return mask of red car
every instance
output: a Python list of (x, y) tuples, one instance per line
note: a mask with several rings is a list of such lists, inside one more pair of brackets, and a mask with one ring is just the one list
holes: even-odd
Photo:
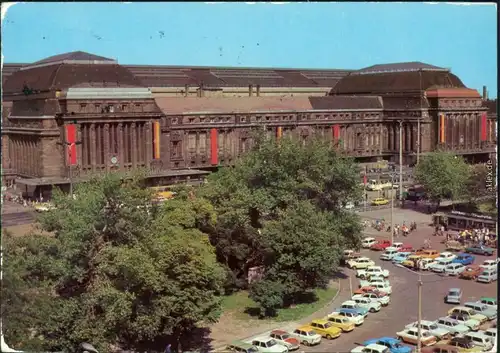
[(380, 240), (373, 244), (370, 249), (376, 251), (382, 251), (391, 246), (391, 242), (388, 240)]
[(412, 252), (414, 250), (412, 246), (407, 244), (405, 244), (399, 248), (398, 251), (399, 252)]
[(286, 345), (289, 351), (296, 350), (300, 348), (300, 341), (297, 339), (291, 336), (288, 332), (281, 330), (274, 330), (270, 333), (270, 337), (275, 339)]

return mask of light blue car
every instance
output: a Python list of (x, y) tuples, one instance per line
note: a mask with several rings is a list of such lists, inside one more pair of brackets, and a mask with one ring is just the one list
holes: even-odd
[(411, 254), (410, 252), (401, 252), (392, 257), (392, 263), (395, 264), (400, 264), (408, 258)]

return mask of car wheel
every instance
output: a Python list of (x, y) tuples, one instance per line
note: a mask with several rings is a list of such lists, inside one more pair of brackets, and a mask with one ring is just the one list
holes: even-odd
[(365, 279), (365, 275), (360, 275), (360, 279), (363, 280)]
[(369, 312), (370, 310), (370, 313), (375, 313), (376, 312), (375, 308), (371, 307), (373, 308), (370, 308)]
[(301, 343), (305, 346), (309, 346), (309, 342), (305, 340)]
[(328, 334), (327, 336), (326, 334), (326, 339), (331, 340), (332, 338), (332, 336)]

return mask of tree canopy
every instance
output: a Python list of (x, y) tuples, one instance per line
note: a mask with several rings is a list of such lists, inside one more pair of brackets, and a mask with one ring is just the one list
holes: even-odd
[(273, 309), (284, 305), (299, 293), (325, 284), (336, 269), (343, 248), (358, 248), (360, 243), (360, 222), (357, 216), (340, 208), (345, 202), (360, 200), (362, 192), (359, 183), (359, 172), (353, 160), (344, 156), (323, 141), (313, 140), (305, 144), (295, 139), (288, 138), (276, 139), (263, 136), (256, 139), (253, 149), (240, 158), (233, 168), (225, 168), (209, 176), (207, 185), (202, 189), (202, 195), (210, 200), (217, 213), (217, 225), (208, 231), (219, 259), (229, 270), (228, 288), (245, 288), (248, 271), (251, 267), (264, 266), (263, 280), (252, 285), (252, 297), (261, 303), (264, 312), (270, 313)]
[(124, 184), (118, 175), (109, 175), (77, 186), (74, 200), (56, 191), (54, 198), (55, 209), (40, 216), (41, 229), (52, 232), (52, 236), (34, 234), (17, 238), (7, 237), (6, 246), (2, 309), (5, 335), (10, 345), (19, 349), (76, 351), (76, 347), (83, 342), (90, 342), (101, 351), (111, 351), (115, 348), (131, 349), (144, 348), (162, 351), (167, 342), (175, 344), (200, 322), (216, 321), (220, 313), (220, 298), (225, 271), (217, 263), (214, 249), (210, 244), (208, 237), (198, 229), (200, 222), (207, 226), (215, 222), (215, 213), (210, 204), (202, 198), (193, 198), (182, 192), (162, 206), (152, 205), (150, 192), (143, 188), (139, 177)]
[(417, 182), (423, 185), (427, 193), (429, 199), (439, 204), (442, 199), (451, 199), (456, 200), (465, 195), (466, 185), (470, 176), (470, 167), (466, 163), (462, 157), (449, 152), (438, 151), (426, 154), (415, 168), (414, 175)]

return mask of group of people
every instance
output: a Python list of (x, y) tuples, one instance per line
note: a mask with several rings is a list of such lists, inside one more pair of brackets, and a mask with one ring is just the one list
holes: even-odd
[[(398, 224), (395, 225), (393, 231), (392, 229), (394, 237), (401, 235), (405, 236), (405, 237), (409, 235), (409, 233), (417, 229), (417, 225), (416, 222), (410, 222), (410, 223), (409, 227), (404, 221), (401, 226)], [(387, 232), (391, 232), (391, 227), (390, 224), (387, 228)]]
[(446, 238), (447, 241), (455, 240), (459, 242), (463, 245), (472, 243), (482, 245), (490, 245), (495, 243), (496, 239), (494, 234), (491, 234), (488, 228), (484, 228), (480, 229), (469, 229), (463, 230), (454, 235), (447, 233)]

